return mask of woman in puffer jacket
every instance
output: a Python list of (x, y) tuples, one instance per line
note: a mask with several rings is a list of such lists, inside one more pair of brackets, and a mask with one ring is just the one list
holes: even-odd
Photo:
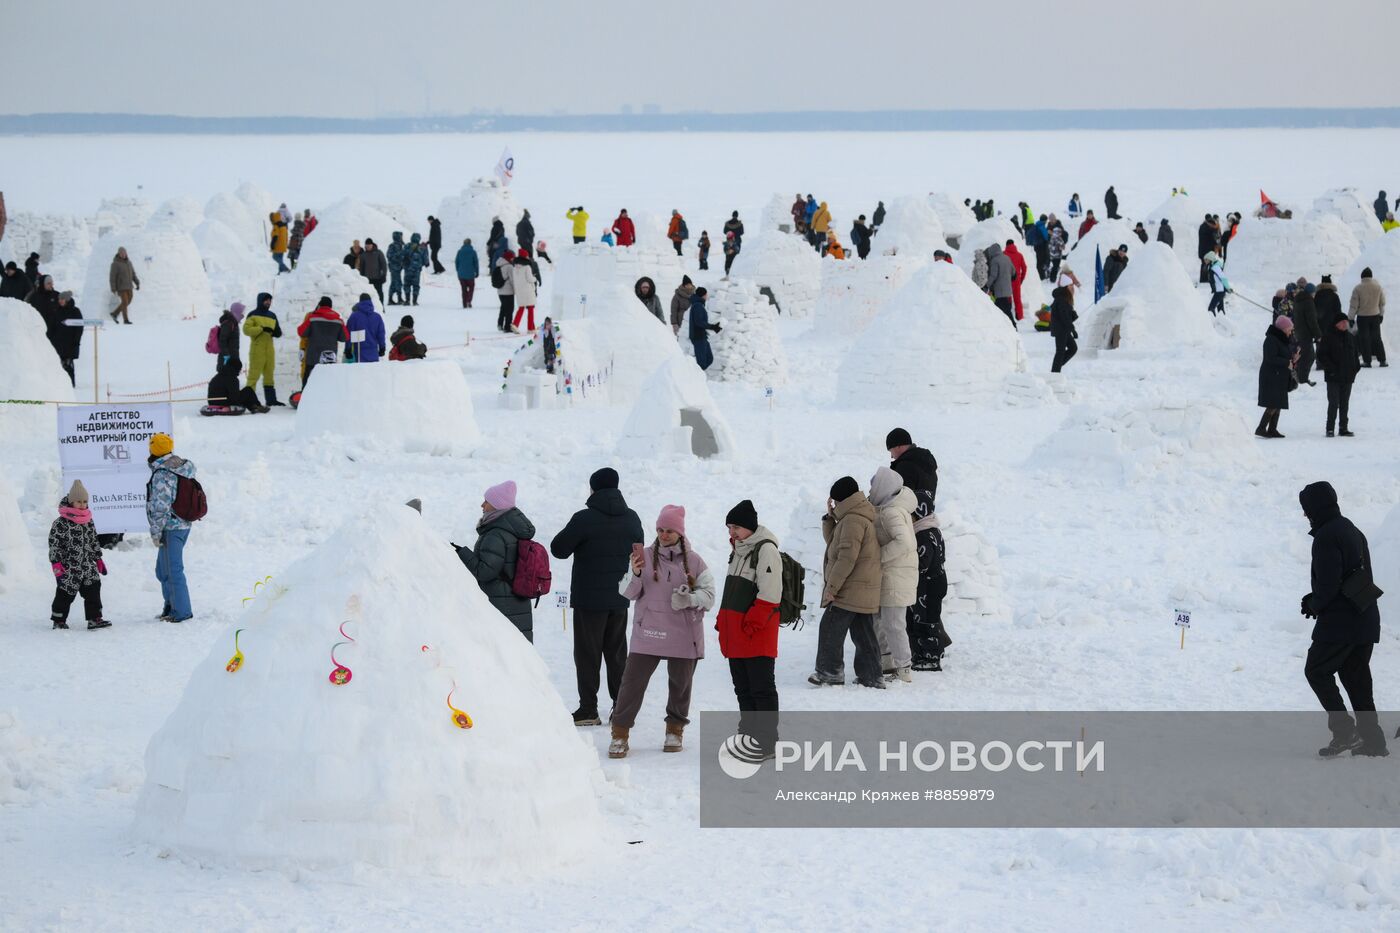
[(664, 659), (668, 669), (668, 695), (663, 752), (679, 752), (688, 715), (696, 663), (704, 656), (704, 615), (715, 603), (716, 583), (704, 560), (694, 551), (684, 533), (685, 509), (669, 504), (662, 509), (656, 523), (657, 537), (649, 548), (635, 545), (630, 569), (621, 582), (620, 593), (635, 604), (630, 650), (611, 720), (612, 735), (609, 758), (625, 758), (629, 750), (628, 739), (651, 676)]
[(919, 579), (919, 568), (912, 514), (917, 506), (917, 500), (900, 475), (888, 467), (880, 467), (871, 479), (869, 499), (877, 510), (876, 535), (880, 547), (882, 571), (880, 610), (877, 620), (876, 632), (886, 680), (911, 682), (912, 657), (906, 624), (907, 608), (916, 602)]

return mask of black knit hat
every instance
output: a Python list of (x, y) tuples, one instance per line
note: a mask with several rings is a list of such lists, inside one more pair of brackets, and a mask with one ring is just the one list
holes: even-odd
[(617, 489), (619, 485), (619, 476), (615, 469), (609, 468), (600, 469), (593, 473), (589, 478), (590, 489), (595, 492), (606, 489)]
[(887, 435), (885, 443), (886, 450), (901, 446), (912, 446), (913, 442), (911, 437), (908, 431), (902, 427), (891, 430)]
[(405, 328), (412, 329), (415, 325), (414, 318), (410, 315), (406, 315), (401, 318), (400, 326)]
[(830, 496), (833, 501), (840, 503), (859, 492), (859, 484), (855, 479), (849, 476), (844, 476), (833, 484), (830, 491)]
[(1371, 267), (1367, 267), (1362, 270), (1360, 274), (1360, 278), (1367, 279), (1373, 277), (1373, 273)]
[(317, 306), (319, 308), (328, 308), (332, 307), (332, 300), (327, 296), (322, 296), (319, 300)]
[(751, 500), (745, 499), (732, 508), (727, 515), (725, 521), (726, 525), (733, 525), (753, 531), (758, 529), (758, 520), (755, 508)]

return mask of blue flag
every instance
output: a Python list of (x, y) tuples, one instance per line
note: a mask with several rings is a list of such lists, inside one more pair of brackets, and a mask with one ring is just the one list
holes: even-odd
[(1095, 271), (1094, 302), (1096, 303), (1102, 299), (1106, 293), (1103, 266), (1100, 249), (1100, 247), (1096, 246), (1095, 259)]

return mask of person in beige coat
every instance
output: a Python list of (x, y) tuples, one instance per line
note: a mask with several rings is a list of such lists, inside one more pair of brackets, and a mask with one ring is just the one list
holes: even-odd
[(120, 299), (118, 305), (110, 314), (114, 322), (120, 317), (123, 324), (131, 324), (128, 313), (134, 290), (140, 289), (140, 281), (124, 247), (119, 247), (109, 268), (109, 290)]
[(906, 623), (908, 607), (916, 603), (919, 577), (917, 549), (912, 516), (918, 505), (914, 492), (904, 485), (903, 477), (888, 467), (880, 467), (871, 479), (869, 501), (877, 510), (876, 537), (880, 547), (882, 574), (880, 606), (876, 627), (876, 634), (886, 679), (911, 682), (912, 658)]
[(1373, 355), (1382, 367), (1388, 366), (1381, 331), (1381, 326), (1385, 309), (1385, 294), (1380, 284), (1373, 276), (1371, 268), (1362, 269), (1360, 281), (1353, 289), (1350, 297), (1348, 317), (1357, 327), (1357, 342), (1359, 346), (1363, 368), (1371, 368)]
[(831, 490), (827, 513), (822, 520), (822, 529), (826, 544), (822, 605), (825, 609), (820, 625), (815, 669), (808, 682), (818, 686), (844, 684), (844, 643), (848, 630), (855, 647), (854, 666), (858, 683), (871, 688), (884, 689), (874, 620), (880, 609), (883, 573), (876, 527), (877, 513), (854, 479), (848, 476), (836, 481)]

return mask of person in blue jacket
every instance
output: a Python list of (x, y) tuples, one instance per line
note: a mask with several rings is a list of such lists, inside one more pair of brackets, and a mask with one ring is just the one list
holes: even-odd
[(1080, 197), (1078, 193), (1073, 193), (1068, 203), (1067, 211), (1070, 218), (1078, 218), (1082, 212)]
[(455, 268), (461, 286), (462, 296), (462, 308), (467, 309), (471, 308), (474, 293), (475, 281), (479, 276), (479, 260), (470, 238), (467, 238), (457, 252), (455, 259)]
[(364, 363), (377, 362), (386, 352), (385, 328), (382, 317), (376, 310), (369, 294), (361, 293), (358, 303), (354, 305), (346, 325), (351, 339), (346, 345), (346, 358), (348, 362), (360, 362)]
[(697, 363), (702, 370), (706, 370), (713, 364), (714, 358), (708, 337), (709, 332), (720, 333), (721, 327), (720, 323), (709, 324), (706, 306), (707, 290), (700, 286), (691, 298), (689, 313), (689, 336), (694, 349)]
[(804, 211), (804, 227), (809, 244), (815, 244), (815, 237), (811, 230), (812, 219), (818, 208), (818, 204), (812, 194), (808, 193), (806, 201), (806, 205)]
[(1050, 264), (1049, 254), (1050, 234), (1047, 216), (1043, 213), (1036, 221), (1032, 228), (1035, 232), (1034, 237), (1035, 241), (1032, 245), (1036, 258), (1036, 266), (1039, 278), (1043, 280), (1047, 278)]

